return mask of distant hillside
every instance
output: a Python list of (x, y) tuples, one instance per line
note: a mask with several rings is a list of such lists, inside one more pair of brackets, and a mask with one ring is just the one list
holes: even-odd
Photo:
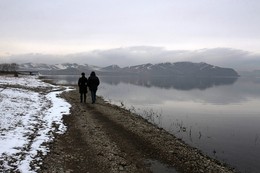
[(122, 69), (122, 72), (133, 73), (145, 75), (167, 75), (188, 76), (194, 76), (203, 77), (208, 76), (206, 77), (213, 76), (238, 76), (238, 74), (235, 70), (228, 68), (223, 68), (211, 65), (205, 63), (201, 63), (181, 62), (178, 62), (174, 63), (165, 63), (153, 64), (145, 64), (136, 66), (126, 67)]
[(149, 64), (151, 63), (139, 65), (126, 67), (122, 68), (116, 65), (113, 65), (101, 68), (101, 67), (92, 66), (87, 64), (81, 65), (74, 63), (68, 63), (52, 65), (42, 64), (38, 64), (28, 63), (19, 65), (19, 70), (31, 70), (38, 71), (42, 74), (49, 75), (71, 75), (75, 74), (77, 75), (82, 72), (89, 73), (94, 70), (100, 75), (125, 75), (158, 76), (164, 75), (185, 76), (208, 77), (213, 77), (211, 76), (220, 77), (239, 77), (238, 73), (234, 70), (230, 68), (224, 68), (215, 66), (205, 63), (180, 62), (174, 63), (169, 63)]
[(83, 73), (81, 72), (89, 73), (92, 71), (99, 71), (100, 67), (92, 66), (91, 66), (87, 64), (80, 65), (75, 63), (67, 63), (51, 65), (43, 64), (29, 63), (25, 63), (23, 64), (19, 64), (19, 68), (18, 71), (31, 71), (29, 70), (35, 71), (39, 71), (41, 74), (46, 75), (77, 75)]

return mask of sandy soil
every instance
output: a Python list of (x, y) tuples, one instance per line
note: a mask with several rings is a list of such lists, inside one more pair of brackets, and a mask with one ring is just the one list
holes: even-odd
[(204, 155), (199, 151), (189, 146), (164, 130), (157, 127), (148, 122), (139, 116), (117, 106), (109, 104), (99, 97), (96, 104), (91, 104), (89, 94), (87, 103), (80, 103), (78, 90), (65, 92), (61, 95), (72, 105), (71, 111), (71, 115), (66, 115), (63, 119), (68, 128), (66, 133), (62, 135), (57, 135), (54, 141), (51, 145), (49, 154), (44, 158), (40, 173), (47, 173), (53, 172), (62, 173), (80, 173), (129, 172), (155, 172), (156, 165), (153, 163), (160, 163), (167, 166), (156, 172), (162, 172), (164, 168), (170, 172), (175, 172), (174, 169), (178, 172), (191, 173), (230, 173), (234, 171), (221, 163)]

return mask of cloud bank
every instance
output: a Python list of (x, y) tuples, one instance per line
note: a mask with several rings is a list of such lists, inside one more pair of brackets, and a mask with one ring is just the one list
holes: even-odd
[(133, 47), (126, 47), (104, 50), (96, 50), (85, 52), (65, 55), (31, 54), (12, 55), (0, 58), (0, 63), (11, 63), (9, 62), (24, 63), (30, 62), (37, 63), (57, 64), (64, 63), (74, 63), (94, 65), (103, 67), (108, 66), (114, 64), (118, 65), (122, 67), (143, 64), (148, 63), (175, 62), (183, 61), (200, 62), (205, 62), (213, 65), (225, 67), (229, 67), (233, 68), (237, 70), (253, 70), (260, 69), (260, 54), (255, 54), (245, 51), (237, 49), (225, 48), (202, 49), (198, 50), (167, 50), (161, 47), (141, 46), (137, 46)]

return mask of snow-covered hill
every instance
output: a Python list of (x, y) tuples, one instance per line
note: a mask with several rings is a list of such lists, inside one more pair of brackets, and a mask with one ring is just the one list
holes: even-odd
[(238, 73), (234, 70), (230, 68), (225, 68), (219, 67), (205, 63), (179, 62), (173, 63), (168, 62), (164, 63), (152, 64), (149, 63), (140, 65), (125, 67), (122, 68), (117, 65), (111, 65), (103, 68), (86, 64), (81, 65), (74, 63), (54, 64), (56, 65), (38, 64), (28, 63), (19, 65), (19, 70), (31, 70), (38, 71), (43, 74), (56, 74), (73, 75), (73, 74), (77, 75), (81, 73), (81, 72), (90, 73), (91, 71), (95, 71), (102, 75), (166, 75), (189, 76), (198, 76), (202, 77), (217, 76), (232, 76), (239, 77)]

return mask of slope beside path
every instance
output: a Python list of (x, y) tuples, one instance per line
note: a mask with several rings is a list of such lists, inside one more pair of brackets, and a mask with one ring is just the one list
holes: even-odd
[(48, 146), (47, 144), (53, 140), (53, 134), (57, 133), (61, 134), (66, 131), (66, 128), (61, 120), (63, 114), (68, 114), (70, 105), (58, 96), (66, 88), (49, 84), (48, 84), (40, 80), (35, 76), (31, 76), (13, 77), (0, 75), (0, 152), (0, 172), (9, 172), (34, 173), (39, 169), (39, 165), (41, 162), (41, 156), (47, 154), (48, 150)]

